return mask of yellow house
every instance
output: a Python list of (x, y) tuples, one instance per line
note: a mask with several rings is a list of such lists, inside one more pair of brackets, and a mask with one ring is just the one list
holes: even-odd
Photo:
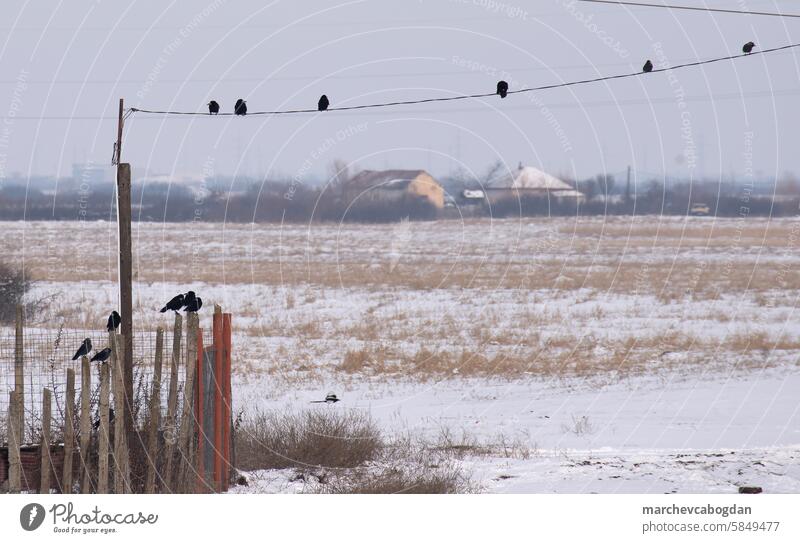
[(348, 201), (361, 200), (400, 201), (406, 199), (425, 199), (438, 209), (444, 208), (444, 190), (432, 176), (423, 170), (388, 170), (382, 171), (364, 170), (346, 182), (345, 187), (346, 196)]

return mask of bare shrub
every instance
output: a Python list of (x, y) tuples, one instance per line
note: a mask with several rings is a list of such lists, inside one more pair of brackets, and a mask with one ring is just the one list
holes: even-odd
[(235, 436), (238, 468), (244, 470), (318, 466), (330, 468), (353, 468), (373, 459), (378, 455), (382, 447), (381, 435), (377, 427), (368, 415), (360, 411), (344, 411), (323, 409), (297, 413), (260, 412), (244, 419)]
[(459, 494), (468, 493), (473, 491), (468, 478), (457, 468), (440, 469), (416, 468), (409, 470), (390, 468), (377, 474), (371, 473), (363, 473), (353, 477), (336, 479), (329, 484), (319, 488), (318, 493), (335, 494)]
[(571, 433), (577, 436), (594, 433), (594, 428), (586, 414), (579, 417), (572, 415), (572, 425), (562, 424), (562, 431), (565, 433)]

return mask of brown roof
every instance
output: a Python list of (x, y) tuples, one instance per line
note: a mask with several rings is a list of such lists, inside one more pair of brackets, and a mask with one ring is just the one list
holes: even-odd
[(410, 182), (420, 175), (428, 173), (423, 170), (387, 170), (381, 171), (365, 170), (352, 177), (346, 184), (347, 187), (361, 189), (379, 187), (383, 189), (395, 189), (402, 190), (406, 188)]

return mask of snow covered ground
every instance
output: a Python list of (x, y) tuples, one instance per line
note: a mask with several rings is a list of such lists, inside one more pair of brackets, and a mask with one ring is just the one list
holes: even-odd
[[(490, 492), (735, 492), (740, 485), (762, 486), (765, 492), (800, 492), (800, 331), (796, 308), (800, 290), (800, 257), (796, 221), (689, 218), (565, 218), (385, 225), (136, 225), (135, 316), (141, 344), (151, 344), (156, 326), (170, 328), (173, 316), (156, 312), (173, 294), (193, 288), (209, 306), (217, 302), (234, 315), (234, 410), (356, 409), (368, 411), (388, 437), (408, 434), (432, 442), (443, 439), (469, 444), (457, 461), (479, 490)], [(23, 261), (37, 282), (31, 298), (55, 297), (50, 310), (29, 321), (29, 336), (53, 336), (62, 327), (62, 350), (71, 354), (86, 335), (102, 345), (106, 315), (116, 306), (113, 225), (104, 223), (7, 223), (11, 235), (0, 238), (0, 250)], [(250, 474), (251, 486), (236, 491), (298, 492), (309, 489), (291, 470)], [(308, 404), (331, 390), (343, 400), (337, 405)], [(72, 245), (53, 242), (66, 234), (74, 241)], [(10, 338), (11, 329), (0, 329), (0, 339)], [(174, 255), (191, 255), (196, 266)]]
[[(756, 371), (736, 375), (712, 374), (699, 379), (667, 374), (658, 379), (637, 378), (602, 387), (585, 380), (545, 381), (530, 379), (523, 381), (451, 380), (422, 384), (409, 383), (329, 384), (344, 401), (320, 409), (366, 409), (386, 432), (422, 436), (433, 441), (445, 430), (455, 442), (477, 443), (495, 451), (460, 460), (482, 490), (492, 492), (736, 492), (739, 485), (763, 486), (765, 492), (800, 492), (800, 405), (797, 394), (800, 384), (798, 366), (778, 370)], [(261, 383), (237, 387), (242, 407), (304, 410), (325, 391), (308, 387), (272, 396), (268, 379)], [(278, 472), (257, 476), (269, 483), (262, 490), (292, 490), (295, 486), (287, 483), (291, 473)]]

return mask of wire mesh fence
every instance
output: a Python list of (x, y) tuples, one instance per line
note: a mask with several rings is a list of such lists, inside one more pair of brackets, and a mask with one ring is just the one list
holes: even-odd
[[(62, 493), (75, 489), (67, 474), (84, 474), (78, 486), (91, 492), (219, 491), (227, 489), (231, 465), (230, 356), (231, 318), (217, 307), (211, 329), (200, 328), (197, 313), (187, 315), (185, 330), (140, 331), (133, 337), (133, 396), (128, 398), (121, 363), (117, 358), (122, 337), (114, 333), (71, 329), (23, 328), (20, 343), (18, 331), (0, 328), (0, 489), (5, 484), (9, 490), (54, 488)], [(89, 360), (108, 346), (113, 348), (107, 362)], [(83, 359), (75, 354), (88, 338), (93, 346)], [(73, 453), (78, 445), (80, 465), (75, 464)], [(127, 415), (133, 415), (133, 426), (129, 426)]]
[[(98, 331), (32, 328), (25, 328), (23, 334), (23, 398), (26, 426), (24, 430), (23, 444), (38, 442), (44, 388), (48, 388), (53, 394), (52, 420), (55, 427), (62, 428), (66, 409), (64, 402), (68, 369), (73, 369), (77, 376), (81, 375), (81, 359), (71, 359), (86, 337), (92, 341), (93, 351), (89, 356), (110, 345), (108, 332)], [(156, 332), (137, 332), (134, 337), (134, 406), (146, 406), (151, 392), (151, 377), (155, 356)], [(15, 389), (15, 333), (13, 329), (0, 330), (0, 443), (7, 443), (7, 418), (10, 393)], [(165, 408), (170, 384), (169, 362), (172, 354), (173, 342), (172, 329), (165, 333), (164, 345), (165, 377), (161, 383), (161, 402)], [(184, 384), (186, 338), (181, 334), (180, 345), (182, 356), (178, 366), (178, 391), (182, 391)], [(99, 362), (92, 364), (92, 405), (96, 408), (99, 395)], [(76, 379), (76, 397), (80, 398), (82, 382)], [(136, 414), (143, 418), (146, 410), (140, 408)], [(203, 330), (205, 337), (210, 337), (210, 330)]]

